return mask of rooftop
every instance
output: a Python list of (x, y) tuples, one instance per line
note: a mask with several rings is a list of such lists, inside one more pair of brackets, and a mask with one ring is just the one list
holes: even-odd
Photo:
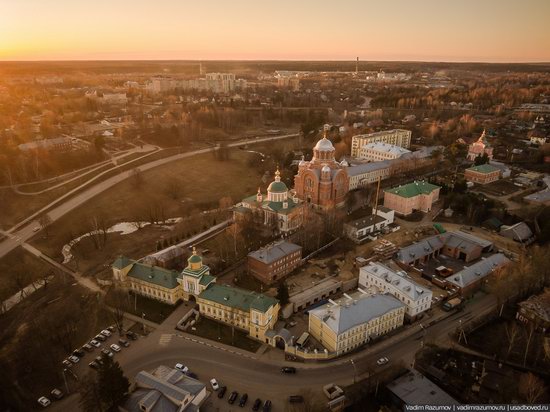
[(274, 262), (284, 257), (301, 249), (301, 247), (295, 244), (285, 241), (279, 241), (281, 242), (276, 242), (265, 247), (249, 253), (248, 256), (255, 259), (267, 264)]
[(483, 165), (473, 166), (465, 170), (478, 173), (487, 174), (492, 173), (498, 171), (502, 170), (501, 169), (492, 165), (488, 164), (481, 164)]
[(447, 405), (460, 404), (442, 389), (417, 371), (413, 369), (405, 375), (400, 377), (387, 385), (387, 389), (408, 405)]
[(401, 133), (411, 132), (410, 131), (402, 129), (392, 129), (390, 130), (381, 131), (365, 134), (364, 134), (353, 136), (353, 138), (368, 138), (373, 137), (384, 136), (390, 134), (402, 132)]
[(449, 282), (462, 288), (463, 288), (490, 274), (495, 270), (509, 263), (511, 261), (499, 252), (486, 258), (483, 258), (474, 264), (451, 276), (446, 279)]
[(344, 297), (337, 300), (335, 305), (328, 303), (318, 308), (309, 311), (309, 315), (317, 317), (326, 325), (337, 334), (343, 333), (350, 329), (368, 322), (394, 310), (404, 307), (404, 304), (390, 294), (383, 294), (367, 295), (359, 291), (349, 295), (351, 299)]
[(401, 156), (407, 153), (410, 153), (410, 151), (402, 147), (386, 143), (380, 142), (372, 142), (374, 143), (369, 143), (362, 147), (362, 149), (368, 149), (391, 154), (398, 156)]
[(429, 289), (423, 287), (415, 282), (403, 271), (396, 272), (381, 263), (375, 262), (370, 262), (369, 264), (360, 268), (360, 277), (362, 273), (369, 274), (392, 285), (395, 288), (405, 295), (409, 297), (413, 302), (421, 299), (432, 293)]
[(434, 191), (441, 188), (439, 186), (423, 181), (415, 181), (405, 185), (387, 189), (385, 191), (399, 196), (407, 198), (414, 197), (420, 195), (426, 194), (430, 194)]
[(112, 266), (117, 269), (122, 269), (131, 266), (127, 276), (133, 278), (158, 285), (165, 288), (170, 289), (176, 288), (178, 284), (177, 280), (178, 272), (151, 265), (140, 263), (120, 255), (115, 261)]
[(278, 304), (278, 300), (272, 297), (266, 295), (227, 285), (212, 284), (199, 295), (199, 299), (208, 300), (225, 306), (229, 306), (243, 311), (248, 312), (252, 309), (262, 312), (267, 312), (269, 308)]

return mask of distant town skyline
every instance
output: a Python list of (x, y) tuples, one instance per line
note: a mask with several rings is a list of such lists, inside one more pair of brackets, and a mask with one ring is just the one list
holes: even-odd
[(337, 3), (321, 0), (257, 2), (251, 0), (186, 2), (171, 0), (98, 0), (93, 2), (81, 0), (0, 0), (0, 60), (314, 60), (353, 60), (357, 55), (362, 60), (477, 62), (550, 62), (550, 0), (465, 0), (456, 2), (431, 0), (390, 0), (383, 2), (352, 0)]

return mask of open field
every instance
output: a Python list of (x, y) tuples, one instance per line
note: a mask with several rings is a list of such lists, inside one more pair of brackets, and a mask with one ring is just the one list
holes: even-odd
[[(141, 174), (138, 179), (132, 177), (107, 190), (84, 206), (71, 212), (51, 226), (49, 239), (39, 235), (32, 240), (33, 244), (41, 250), (55, 258), (60, 258), (62, 246), (75, 237), (91, 230), (93, 218), (99, 218), (105, 220), (108, 226), (121, 221), (149, 221), (151, 212), (164, 217), (183, 217), (199, 214), (201, 210), (217, 208), (222, 197), (230, 197), (232, 203), (256, 191), (258, 186), (262, 185), (260, 172), (246, 167), (246, 162), (253, 154), (238, 150), (232, 150), (228, 161), (218, 161), (209, 153), (164, 165)], [(126, 253), (126, 247), (123, 243), (120, 248), (111, 248), (110, 252)], [(149, 250), (154, 250), (156, 241), (162, 237), (151, 237)], [(150, 229), (144, 228), (144, 234)]]

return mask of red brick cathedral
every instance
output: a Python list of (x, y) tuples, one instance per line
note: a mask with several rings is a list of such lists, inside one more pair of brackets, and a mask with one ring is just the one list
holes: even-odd
[(323, 210), (342, 207), (345, 205), (345, 201), (349, 188), (349, 178), (345, 167), (339, 164), (335, 159), (335, 149), (330, 140), (325, 137), (319, 140), (313, 150), (313, 157), (311, 161), (302, 160), (299, 164), (298, 172), (295, 178), (295, 189), (296, 195), (306, 203)]

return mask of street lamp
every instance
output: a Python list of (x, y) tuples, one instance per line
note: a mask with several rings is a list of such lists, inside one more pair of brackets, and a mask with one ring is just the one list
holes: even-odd
[(354, 371), (353, 383), (355, 384), (356, 382), (357, 373), (357, 369), (355, 363), (353, 359), (350, 359), (350, 362), (353, 367)]

